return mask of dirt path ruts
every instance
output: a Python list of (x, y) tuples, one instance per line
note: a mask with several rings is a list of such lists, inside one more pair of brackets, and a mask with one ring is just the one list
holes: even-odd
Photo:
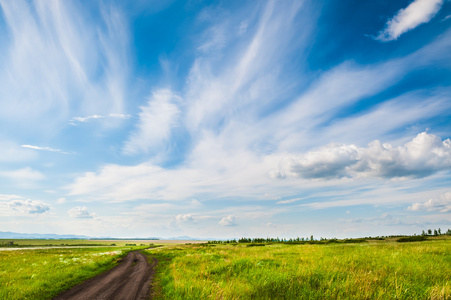
[(73, 288), (58, 295), (54, 300), (64, 300), (69, 299), (73, 300), (108, 299), (119, 299), (123, 300), (128, 299), (149, 299), (150, 290), (150, 285), (154, 272), (154, 268), (157, 262), (156, 258), (151, 265), (147, 260), (147, 257), (138, 251), (128, 253), (119, 265), (108, 271), (88, 280), (81, 284), (74, 287)]

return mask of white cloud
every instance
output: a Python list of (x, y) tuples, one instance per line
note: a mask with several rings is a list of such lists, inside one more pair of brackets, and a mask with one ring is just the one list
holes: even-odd
[[(384, 177), (382, 162), (368, 154), (368, 158), (379, 163), (379, 169), (368, 167), (365, 172), (349, 168), (352, 174), (347, 173), (347, 166), (356, 162), (352, 155), (356, 151), (360, 155), (370, 149), (352, 146), (354, 136), (362, 137), (358, 141), (359, 145), (367, 144), (371, 139), (385, 137), (388, 132), (446, 112), (449, 91), (445, 89), (440, 97), (407, 94), (391, 102), (377, 106), (346, 119), (336, 119), (337, 114), (362, 99), (377, 95), (400, 80), (411, 70), (449, 56), (447, 50), (451, 41), (449, 33), (407, 57), (367, 66), (346, 62), (320, 73), (316, 78), (305, 80), (307, 84), (294, 99), (283, 101), (286, 86), (283, 78), (291, 79), (292, 74), (280, 74), (285, 64), (291, 64), (287, 58), (293, 49), (298, 55), (308, 43), (311, 15), (300, 11), (296, 1), (286, 5), (276, 5), (273, 1), (249, 17), (220, 23), (233, 25), (236, 34), (236, 25), (243, 21), (249, 25), (238, 41), (227, 35), (231, 30), (224, 30), (225, 38), (231, 41), (211, 57), (207, 53), (199, 51), (179, 98), (172, 98), (175, 93), (168, 90), (155, 90), (147, 104), (141, 108), (140, 120), (122, 150), (131, 154), (166, 151), (174, 134), (181, 133), (189, 136), (190, 143), (181, 163), (166, 169), (156, 164), (154, 160), (131, 166), (109, 164), (79, 177), (68, 187), (70, 195), (83, 195), (107, 201), (152, 200), (185, 200), (195, 197), (203, 201), (226, 197), (257, 198), (268, 192), (275, 196), (292, 197), (299, 189), (300, 178), (274, 181), (267, 175), (271, 169), (275, 169), (286, 153), (300, 159), (299, 149), (306, 151), (338, 139), (339, 144), (324, 147), (331, 156), (329, 162), (313, 161), (308, 178), (321, 178), (321, 168), (333, 167), (336, 174), (328, 174), (334, 178), (345, 176)], [(300, 25), (303, 29), (302, 34), (296, 37), (297, 45), (289, 44), (295, 32), (291, 29)], [(308, 186), (330, 184), (323, 180), (314, 182), (308, 181)], [(179, 124), (186, 132), (177, 132)], [(372, 135), (364, 135), (368, 127)]]
[(126, 120), (124, 119), (128, 119), (132, 116), (128, 114), (113, 113), (109, 113), (111, 114), (108, 114), (108, 117), (123, 119)]
[[(300, 26), (304, 29), (296, 34), (297, 46), (309, 35), (311, 27), (309, 23), (311, 16), (305, 15), (300, 19), (295, 18), (304, 1), (286, 2), (282, 5), (276, 5), (273, 0), (264, 5), (259, 5), (252, 7), (253, 12), (247, 16), (243, 14), (236, 19), (221, 22), (222, 26), (233, 24), (233, 30), (223, 30), (227, 36), (220, 38), (230, 41), (225, 47), (209, 55), (199, 55), (191, 68), (187, 84), (186, 102), (191, 104), (187, 107), (185, 121), (188, 129), (192, 132), (198, 132), (200, 128), (217, 128), (221, 123), (247, 116), (252, 117), (254, 113), (264, 110), (271, 101), (281, 96), (280, 91), (285, 87), (286, 83), (277, 81), (277, 76), (280, 68), (296, 47), (290, 41), (295, 32), (286, 29)], [(240, 37), (236, 35), (236, 23), (255, 23)], [(297, 53), (304, 51), (300, 48), (296, 49)], [(215, 23), (212, 28), (218, 28)], [(217, 64), (219, 56), (221, 63)], [(259, 16), (255, 19), (251, 16)], [(250, 112), (249, 116), (245, 111)]]
[[(368, 137), (381, 137), (394, 129), (406, 127), (416, 122), (442, 114), (450, 109), (449, 94), (451, 90), (447, 87), (424, 90), (415, 90), (385, 101), (355, 115), (349, 115), (343, 119), (335, 117), (340, 113), (366, 97), (377, 95), (388, 88), (395, 85), (408, 73), (422, 67), (429, 66), (438, 62), (444, 65), (448, 64), (448, 50), (451, 46), (451, 31), (447, 31), (444, 35), (417, 51), (403, 58), (392, 59), (383, 63), (363, 66), (347, 61), (324, 72), (315, 80), (307, 88), (300, 96), (284, 108), (262, 120), (258, 127), (265, 130), (254, 130), (250, 138), (266, 140), (272, 143), (280, 150), (289, 152), (295, 149), (324, 145), (332, 140), (350, 138), (354, 140), (369, 142)], [(406, 111), (401, 115), (398, 111)]]
[(235, 222), (235, 217), (232, 215), (228, 215), (227, 217), (223, 217), (219, 222), (218, 224), (224, 226), (236, 226), (237, 224)]
[(65, 152), (60, 149), (57, 149), (48, 147), (44, 147), (29, 145), (21, 145), (22, 148), (27, 148), (35, 150), (47, 151), (52, 152), (56, 152), (64, 154), (70, 154), (67, 152)]
[(0, 194), (0, 201), (9, 201), (15, 199), (22, 199), (22, 197), (17, 195), (10, 195)]
[(17, 199), (11, 201), (7, 204), (10, 210), (17, 211), (24, 214), (42, 214), (48, 212), (51, 208), (46, 204), (38, 201), (34, 201), (29, 199), (25, 200)]
[[(90, 115), (92, 116), (82, 117), (76, 117), (72, 118), (70, 122), (76, 122), (74, 121), (81, 122), (86, 122), (90, 120), (92, 120), (104, 118), (104, 116), (98, 115)], [(75, 126), (75, 123), (71, 123), (74, 124)]]
[[(226, 151), (222, 141), (215, 139), (204, 139), (193, 151), (187, 159), (187, 163), (176, 168), (166, 169), (149, 163), (145, 163), (134, 166), (106, 165), (97, 172), (89, 172), (78, 178), (68, 187), (70, 195), (96, 196), (97, 199), (115, 202), (145, 199), (160, 200), (189, 200), (195, 197), (199, 199), (213, 199), (230, 197), (251, 198), (260, 198), (266, 193), (287, 198), (285, 204), (289, 204), (290, 196), (299, 190), (300, 181), (308, 180), (305, 184), (312, 188), (334, 184), (334, 179), (347, 178), (354, 181), (365, 178), (397, 178), (410, 177), (419, 178), (429, 176), (437, 172), (451, 168), (450, 140), (443, 141), (433, 134), (422, 133), (403, 146), (395, 147), (375, 141), (365, 148), (354, 145), (338, 144), (329, 145), (304, 154), (277, 154), (258, 157), (249, 151)], [(272, 169), (274, 174), (286, 180), (275, 180), (268, 175)], [(313, 182), (309, 179), (323, 179)]]
[(369, 223), (374, 226), (386, 226), (401, 225), (402, 221), (397, 217), (393, 217), (391, 214), (385, 213), (381, 215), (382, 216), (363, 218), (358, 218), (347, 220), (346, 219), (347, 222), (358, 223)]
[(167, 142), (171, 134), (171, 130), (177, 125), (177, 121), (180, 114), (180, 110), (178, 106), (181, 100), (178, 96), (174, 94), (169, 90), (166, 89), (153, 92), (147, 106), (141, 107), (141, 111), (139, 114), (140, 119), (136, 129), (129, 138), (124, 147), (124, 153), (130, 154), (145, 153), (152, 151), (156, 151), (165, 150), (165, 142)]
[(451, 212), (451, 193), (446, 193), (437, 198), (433, 199), (429, 199), (429, 200), (423, 203), (415, 203), (408, 207), (408, 210), (415, 211), (437, 211), (443, 213)]
[(83, 117), (74, 117), (70, 120), (70, 124), (75, 126), (79, 123), (84, 123), (88, 122), (92, 120), (102, 119), (109, 118), (115, 118), (125, 120), (130, 118), (132, 116), (127, 114), (113, 113), (111, 113), (107, 115), (94, 115)]
[(67, 211), (67, 214), (72, 218), (91, 218), (95, 217), (95, 214), (91, 213), (89, 213), (86, 207), (76, 207)]
[(26, 181), (32, 180), (31, 181), (43, 180), (45, 177), (43, 174), (38, 171), (34, 170), (33, 169), (29, 167), (25, 167), (17, 170), (9, 171), (0, 171), (0, 176), (3, 177), (8, 178), (19, 181), (23, 180)]
[(57, 199), (57, 204), (62, 204), (66, 203), (66, 199), (67, 198), (61, 197)]
[(192, 199), (190, 203), (192, 206), (197, 207), (202, 205), (202, 203), (196, 199)]
[(23, 149), (18, 145), (12, 142), (8, 141), (0, 141), (0, 162), (15, 162), (31, 160), (36, 158), (37, 156), (35, 152), (30, 150)]
[(376, 38), (377, 40), (384, 41), (389, 41), (398, 39), (402, 34), (415, 28), (422, 24), (430, 21), (438, 12), (441, 8), (445, 0), (415, 0), (405, 8), (400, 10), (394, 17), (387, 22), (386, 28), (382, 30)]
[(194, 220), (194, 218), (192, 214), (180, 214), (176, 216), (176, 220), (178, 223), (193, 222)]
[(203, 43), (202, 45), (198, 46), (197, 50), (204, 52), (209, 52), (218, 51), (222, 49), (226, 43), (224, 30), (225, 30), (224, 26), (218, 25), (208, 29), (206, 33), (207, 37)]
[(280, 169), (272, 173), (273, 177), (281, 177), (292, 176), (304, 178), (334, 178), (351, 177), (355, 178), (364, 177), (380, 177), (384, 178), (407, 177), (421, 178), (442, 170), (447, 170), (451, 168), (451, 140), (447, 139), (443, 141), (437, 136), (424, 132), (419, 134), (410, 142), (396, 148), (389, 144), (382, 144), (378, 141), (373, 141), (366, 149), (354, 145), (330, 144), (319, 149), (302, 155), (289, 157), (282, 160)]
[[(100, 10), (101, 16), (95, 17), (77, 2), (67, 1), (31, 1), (18, 0), (13, 2), (1, 0), (0, 5), (1, 12), (7, 33), (0, 46), (2, 57), (0, 62), (0, 116), (5, 123), (12, 123), (15, 127), (22, 126), (40, 133), (60, 129), (62, 124), (66, 123), (69, 113), (73, 114), (88, 115), (112, 112), (122, 112), (125, 92), (125, 82), (128, 75), (128, 40), (126, 23), (113, 6), (101, 6)], [(27, 120), (26, 124), (15, 122), (18, 118)]]
[(301, 200), (307, 199), (305, 197), (303, 198), (297, 198), (284, 200), (278, 201), (277, 200), (276, 204), (289, 204), (297, 202)]
[[(442, 114), (442, 113), (451, 109), (451, 103), (448, 99), (451, 89), (447, 88), (439, 88), (433, 91), (418, 90), (401, 95), (393, 99), (389, 99), (382, 103), (370, 109), (343, 119), (335, 120), (331, 125), (316, 129), (313, 135), (305, 137), (310, 141), (321, 144), (325, 144), (332, 140), (340, 141), (340, 143), (347, 143), (351, 142), (356, 143), (366, 144), (370, 142), (369, 137), (375, 138), (384, 136), (395, 128), (407, 128), (423, 119), (428, 119)], [(419, 130), (410, 130), (411, 134), (415, 134)], [(405, 103), (409, 103), (408, 107)]]

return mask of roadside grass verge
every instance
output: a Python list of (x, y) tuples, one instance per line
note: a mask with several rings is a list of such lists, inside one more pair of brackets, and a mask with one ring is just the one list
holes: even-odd
[(451, 239), (442, 239), (408, 243), (386, 242), (350, 244), (301, 245), (268, 244), (263, 247), (249, 247), (245, 244), (233, 245), (189, 245), (157, 249), (145, 252), (150, 256), (156, 257), (159, 261), (154, 283), (154, 299), (451, 299)]
[(129, 247), (125, 248), (113, 247), (97, 247), (95, 248), (74, 248), (66, 249), (62, 248), (54, 249), (19, 249), (11, 251), (0, 251), (0, 299), (51, 299), (59, 293), (115, 266), (119, 260), (132, 250), (144, 249), (141, 247)]

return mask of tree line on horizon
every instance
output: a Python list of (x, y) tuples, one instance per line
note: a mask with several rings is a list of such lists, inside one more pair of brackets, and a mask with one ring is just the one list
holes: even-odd
[[(384, 236), (357, 238), (351, 238), (341, 239), (333, 238), (329, 239), (325, 238), (315, 239), (313, 235), (309, 237), (305, 238), (299, 238), (301, 237), (285, 239), (287, 238), (269, 238), (271, 237), (263, 238), (249, 238), (243, 237), (239, 239), (215, 240), (208, 241), (208, 244), (255, 244), (276, 243), (299, 244), (310, 243), (308, 244), (327, 243), (359, 243), (364, 242), (367, 240), (382, 240), (386, 238), (405, 237), (419, 237), (415, 234), (410, 236), (408, 235), (394, 235)], [(430, 229), (426, 230), (428, 231), (423, 230), (421, 234), (422, 237), (432, 236), (449, 235), (451, 236), (451, 229), (449, 229), (443, 233), (440, 228), (434, 230)], [(423, 239), (403, 239), (399, 241), (414, 241), (425, 240)]]

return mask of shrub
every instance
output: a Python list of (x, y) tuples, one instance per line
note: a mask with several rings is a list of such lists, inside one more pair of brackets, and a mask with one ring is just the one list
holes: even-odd
[(407, 237), (403, 237), (398, 239), (397, 242), (410, 242), (423, 241), (428, 239), (424, 236), (409, 236)]

